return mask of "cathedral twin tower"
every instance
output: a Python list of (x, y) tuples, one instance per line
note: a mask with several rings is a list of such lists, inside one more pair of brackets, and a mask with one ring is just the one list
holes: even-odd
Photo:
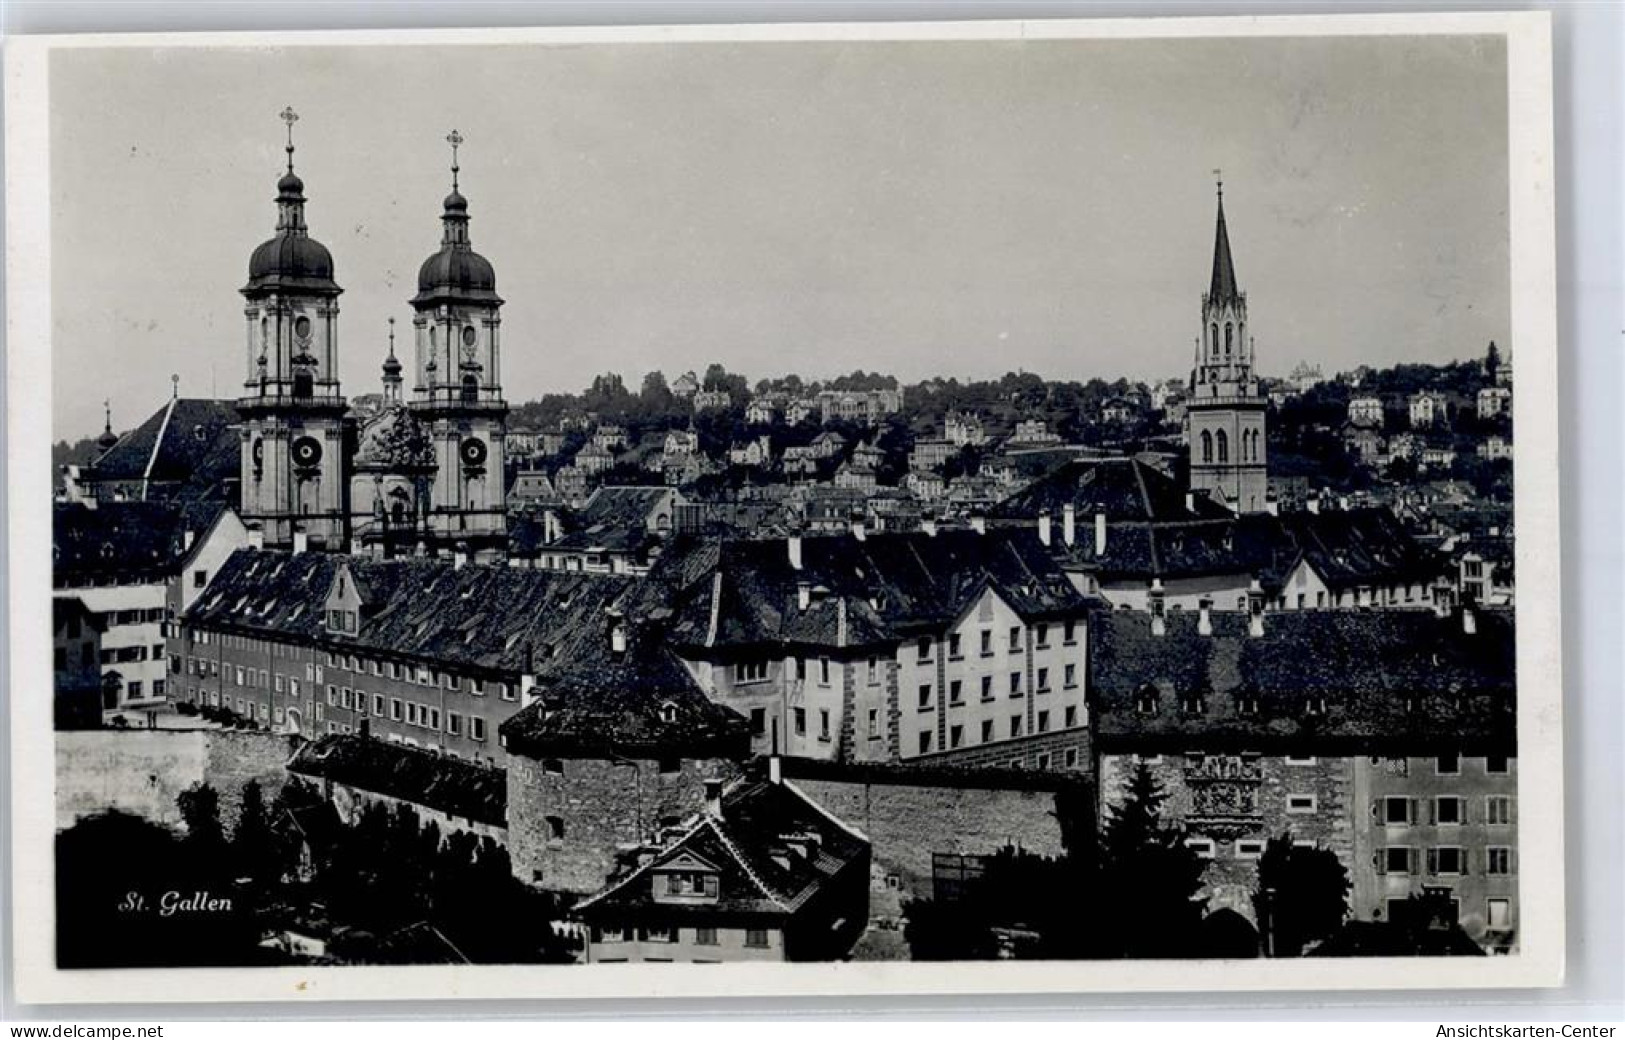
[(441, 245), (420, 267), (413, 305), (414, 346), (411, 396), (402, 395), (403, 364), (395, 357), (393, 335), (383, 368), (384, 406), (377, 414), (359, 422), (351, 417), (337, 377), (337, 286), (330, 251), (310, 236), (305, 224), (303, 182), (293, 171), (292, 127), (298, 116), (288, 108), (287, 170), (278, 183), (276, 236), (254, 249), (244, 289), (247, 338), (245, 390), (236, 407), (242, 420), (241, 515), (245, 523), (259, 528), (268, 547), (292, 547), (306, 540), (312, 547), (384, 553), (463, 552), (484, 556), (499, 554), (506, 544), (504, 464), (507, 408), (500, 387), (500, 307), (493, 266), (470, 246), (468, 202), (459, 190), (457, 152), (463, 137), (452, 131), (452, 190), (443, 202)]

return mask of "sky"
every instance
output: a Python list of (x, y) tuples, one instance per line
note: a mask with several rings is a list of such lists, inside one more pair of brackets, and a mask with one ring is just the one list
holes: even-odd
[(493, 262), (503, 298), (503, 392), (513, 402), (586, 386), (596, 372), (620, 371), (634, 390), (652, 368), (673, 376), (715, 361), (755, 379), (790, 372), (820, 379), (861, 368), (915, 381), (932, 376), (987, 378), (1020, 369), (1059, 379), (1187, 376), (1213, 255), (1214, 169), (1222, 169), (1230, 240), (1263, 373), (1283, 375), (1304, 360), (1326, 371), (1480, 355), (1491, 339), (1510, 347), (1506, 52), (1498, 37), (1370, 37), (927, 42), (518, 44), (56, 50), (51, 59), (51, 176), (54, 438), (99, 433), (106, 397), (117, 429), (132, 427), (164, 403), (176, 374), (183, 396), (237, 396), (244, 366), (241, 288), (252, 248), (273, 234), (287, 104), (301, 114), (294, 133), (311, 234), (333, 251), (340, 286), (340, 373), (347, 395), (376, 392), (389, 316), (407, 328), (417, 266), (438, 248), (440, 202), (449, 189), (449, 130), (463, 133), (461, 189), (469, 199), (474, 247)]

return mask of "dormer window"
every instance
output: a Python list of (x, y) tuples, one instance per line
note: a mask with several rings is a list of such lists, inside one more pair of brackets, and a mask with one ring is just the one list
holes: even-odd
[(668, 724), (676, 723), (677, 717), (677, 710), (676, 705), (672, 702), (669, 701), (662, 703), (659, 709), (659, 715), (662, 722)]
[(1256, 694), (1247, 693), (1238, 695), (1237, 701), (1238, 711), (1244, 715), (1257, 715), (1260, 709), (1260, 701)]
[(1199, 694), (1189, 694), (1181, 698), (1181, 709), (1184, 714), (1191, 715), (1200, 715), (1205, 713), (1205, 698)]
[(1148, 685), (1141, 688), (1136, 695), (1136, 712), (1142, 715), (1155, 715), (1158, 709), (1158, 690), (1153, 686)]
[(1325, 697), (1320, 696), (1309, 697), (1305, 704), (1305, 714), (1312, 717), (1325, 715), (1327, 710)]
[(655, 895), (658, 901), (677, 900), (685, 901), (706, 900), (717, 900), (719, 893), (719, 883), (717, 875), (708, 871), (690, 870), (675, 870), (656, 873), (654, 883)]

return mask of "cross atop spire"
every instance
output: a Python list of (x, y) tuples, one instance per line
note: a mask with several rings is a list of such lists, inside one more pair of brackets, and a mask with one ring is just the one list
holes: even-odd
[(446, 141), (451, 145), (452, 155), (451, 171), (453, 175), (453, 191), (458, 191), (458, 174), (460, 168), (458, 164), (458, 149), (464, 139), (458, 130), (454, 129), (446, 136)]
[[(1217, 179), (1217, 213), (1214, 254), (1208, 299), (1214, 304), (1235, 300), (1239, 298), (1223, 206), (1223, 180)], [(1220, 171), (1215, 170), (1215, 176), (1219, 177)]]
[(291, 106), (287, 106), (279, 114), (279, 118), (286, 124), (287, 132), (287, 142), (285, 148), (287, 156), (287, 170), (290, 175), (293, 171), (293, 161), (294, 147), (292, 135), (294, 123), (298, 121), (299, 116)]
[(395, 334), (394, 328), (396, 319), (391, 315), (387, 320), (389, 326), (388, 331), (389, 357), (394, 358), (395, 354), (394, 350)]

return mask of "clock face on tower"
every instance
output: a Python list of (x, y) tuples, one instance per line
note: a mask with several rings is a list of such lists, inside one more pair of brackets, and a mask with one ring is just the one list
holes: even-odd
[(487, 457), (487, 448), (483, 441), (475, 437), (469, 437), (462, 441), (459, 448), (459, 456), (466, 467), (475, 468), (483, 465)]
[(294, 464), (303, 467), (313, 467), (320, 463), (323, 452), (320, 442), (314, 438), (307, 436), (303, 436), (294, 440), (291, 446), (292, 457)]

